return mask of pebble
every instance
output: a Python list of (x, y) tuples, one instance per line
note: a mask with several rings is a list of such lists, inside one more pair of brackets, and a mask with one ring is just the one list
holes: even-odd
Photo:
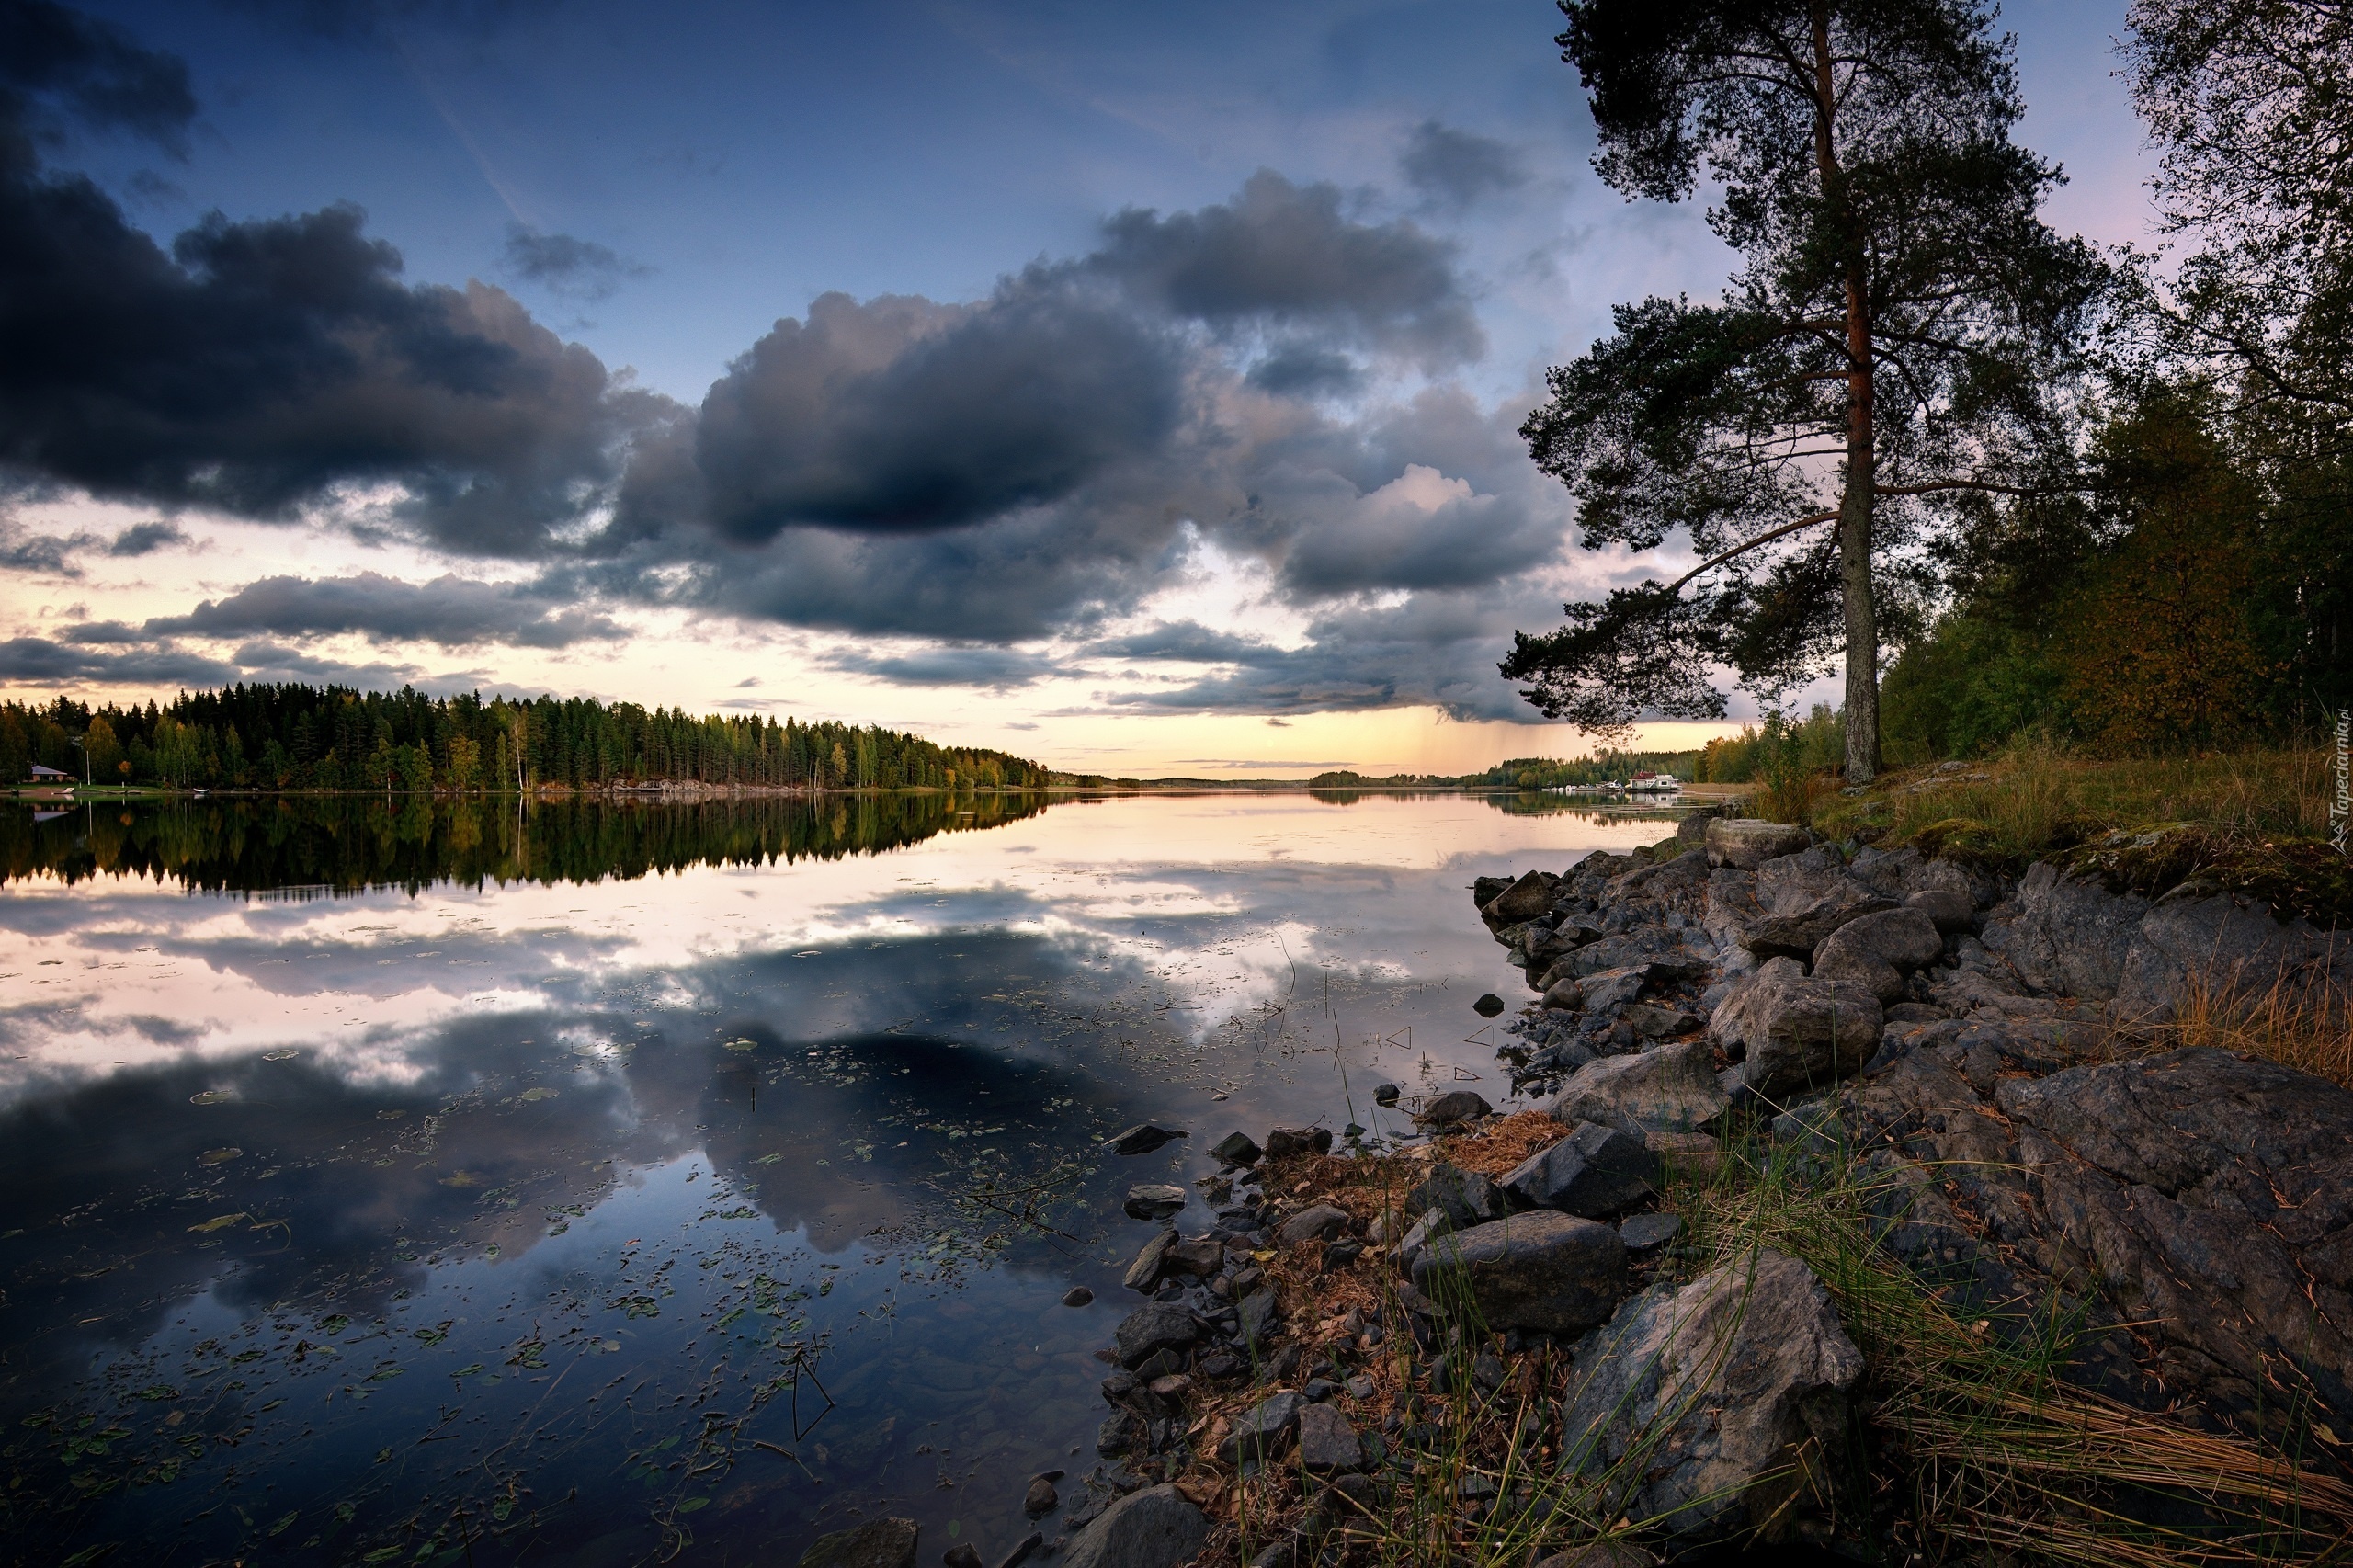
[(1045, 1514), (1057, 1506), (1060, 1501), (1059, 1494), (1051, 1482), (1041, 1476), (1030, 1482), (1024, 1498), (1023, 1506), (1024, 1512), (1033, 1517)]
[(1076, 1308), (1087, 1306), (1094, 1301), (1094, 1293), (1088, 1287), (1077, 1286), (1066, 1292), (1062, 1299), (1062, 1304), (1067, 1307)]

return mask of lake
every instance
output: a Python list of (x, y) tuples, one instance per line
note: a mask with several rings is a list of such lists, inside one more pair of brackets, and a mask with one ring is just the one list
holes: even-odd
[[(1659, 838), (1660, 823), (1540, 796), (1205, 794), (1108, 797), (835, 797), (689, 805), (341, 800), (103, 804), (0, 823), (0, 1350), (6, 1535), (15, 1562), (791, 1562), (815, 1534), (889, 1513), (921, 1522), (924, 1562), (965, 1540), (992, 1562), (1027, 1531), (1021, 1494), (1039, 1471), (1093, 1471), (1101, 1346), (1134, 1303), (1119, 1276), (1149, 1231), (1120, 1212), (1130, 1184), (1197, 1181), (1226, 1131), (1312, 1122), (1409, 1134), (1371, 1087), (1472, 1084), (1500, 1106), (1509, 1091), (1475, 997), (1527, 995), (1470, 906), (1469, 881)], [(1142, 1120), (1191, 1131), (1152, 1155), (1120, 1159), (1098, 1145)]]

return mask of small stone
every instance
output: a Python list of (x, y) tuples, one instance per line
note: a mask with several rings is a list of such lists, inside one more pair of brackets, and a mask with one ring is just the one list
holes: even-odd
[(984, 1562), (978, 1551), (970, 1543), (959, 1543), (943, 1554), (942, 1562), (946, 1568), (985, 1568)]
[(1182, 1187), (1160, 1184), (1148, 1184), (1131, 1187), (1125, 1201), (1124, 1211), (1132, 1219), (1150, 1221), (1169, 1218), (1183, 1209), (1188, 1196)]
[(1421, 1112), (1420, 1119), (1434, 1126), (1452, 1126), (1484, 1118), (1493, 1114), (1493, 1108), (1483, 1096), (1472, 1091), (1456, 1090), (1438, 1096), (1427, 1104)]
[(1062, 1299), (1062, 1304), (1067, 1307), (1077, 1308), (1087, 1306), (1094, 1301), (1094, 1293), (1088, 1287), (1077, 1286), (1066, 1292)]
[(1298, 1411), (1296, 1417), (1301, 1468), (1317, 1475), (1358, 1470), (1363, 1464), (1362, 1446), (1358, 1435), (1342, 1413), (1329, 1404), (1315, 1403)]
[(1505, 1004), (1499, 996), (1492, 992), (1480, 996), (1473, 1004), (1473, 1010), (1483, 1017), (1492, 1018), (1499, 1015), (1505, 1008)]
[(1186, 1131), (1168, 1129), (1147, 1123), (1129, 1128), (1106, 1142), (1103, 1146), (1108, 1151), (1124, 1156), (1133, 1156), (1153, 1153), (1171, 1142), (1189, 1136)]
[(1359, 1374), (1348, 1379), (1344, 1387), (1350, 1396), (1358, 1400), (1370, 1399), (1377, 1391), (1377, 1386), (1370, 1377)]
[(1143, 1448), (1148, 1441), (1148, 1433), (1142, 1420), (1130, 1411), (1120, 1409), (1112, 1412), (1099, 1426), (1096, 1448), (1102, 1458), (1116, 1458)]
[(1228, 1464), (1238, 1464), (1247, 1459), (1265, 1463), (1277, 1457), (1297, 1434), (1302, 1412), (1312, 1407), (1300, 1392), (1282, 1391), (1267, 1396), (1234, 1423), (1219, 1450), (1220, 1457)]
[(1220, 1273), (1224, 1264), (1223, 1249), (1218, 1242), (1205, 1236), (1187, 1241), (1176, 1242), (1165, 1249), (1163, 1264), (1164, 1272), (1206, 1278)]
[(1329, 1128), (1278, 1128), (1270, 1131), (1266, 1144), (1267, 1157), (1274, 1159), (1282, 1159), (1303, 1153), (1324, 1154), (1330, 1151), (1334, 1135)]
[(1680, 1217), (1671, 1213), (1650, 1213), (1629, 1217), (1619, 1227), (1620, 1238), (1630, 1253), (1641, 1254), (1654, 1251), (1673, 1240), (1684, 1229)]
[(1511, 1208), (1503, 1191), (1487, 1177), (1442, 1161), (1433, 1165), (1425, 1177), (1406, 1195), (1405, 1211), (1420, 1215), (1434, 1208), (1443, 1210), (1457, 1227), (1503, 1218)]
[(1262, 1153), (1258, 1145), (1245, 1133), (1235, 1130), (1211, 1148), (1210, 1153), (1223, 1165), (1233, 1166), (1249, 1166), (1257, 1164)]
[(1382, 1107), (1394, 1107), (1399, 1101), (1402, 1092), (1401, 1086), (1393, 1083), (1385, 1082), (1375, 1085), (1372, 1092), (1374, 1104)]
[(915, 1521), (904, 1518), (884, 1518), (822, 1537), (801, 1556), (798, 1568), (914, 1568), (918, 1531)]
[(1473, 1361), (1471, 1370), (1471, 1379), (1473, 1384), (1491, 1394), (1502, 1386), (1507, 1375), (1504, 1364), (1491, 1348), (1482, 1347)]
[(1122, 1283), (1125, 1289), (1149, 1294), (1157, 1284), (1176, 1239), (1174, 1229), (1158, 1232), (1145, 1243), (1124, 1274)]
[(1244, 1297), (1238, 1307), (1237, 1336), (1245, 1345), (1255, 1348), (1264, 1341), (1279, 1316), (1275, 1292), (1270, 1290), (1258, 1290)]
[(1040, 1477), (1030, 1483), (1024, 1498), (1023, 1506), (1024, 1512), (1034, 1518), (1056, 1508), (1060, 1501), (1059, 1494), (1051, 1482)]
[(1118, 1361), (1132, 1370), (1161, 1350), (1181, 1350), (1193, 1345), (1199, 1336), (1199, 1328), (1191, 1313), (1177, 1306), (1154, 1302), (1140, 1308), (1122, 1320), (1113, 1335)]
[(1284, 1222), (1279, 1233), (1279, 1238), (1284, 1245), (1292, 1245), (1311, 1240), (1331, 1241), (1345, 1233), (1349, 1221), (1347, 1211), (1330, 1204), (1319, 1204), (1303, 1210)]
[(1184, 1396), (1191, 1387), (1190, 1380), (1183, 1374), (1170, 1374), (1154, 1380), (1147, 1386), (1151, 1394), (1162, 1400), (1176, 1400)]

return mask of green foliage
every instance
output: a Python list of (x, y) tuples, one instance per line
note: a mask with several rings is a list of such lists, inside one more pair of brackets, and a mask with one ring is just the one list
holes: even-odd
[(1682, 780), (1692, 780), (1702, 753), (1691, 751), (1656, 753), (1605, 750), (1572, 759), (1533, 757), (1508, 759), (1479, 773), (1463, 776), (1460, 782), (1467, 786), (1542, 789), (1574, 785), (1591, 786), (1629, 780), (1638, 772), (1670, 774)]
[(85, 740), (93, 784), (406, 793), (432, 790), (617, 788), (665, 783), (814, 789), (1029, 789), (1051, 782), (1039, 764), (995, 751), (944, 747), (913, 735), (870, 726), (711, 715), (585, 699), (483, 700), (477, 693), (445, 699), (290, 684), (244, 686), (177, 697), (171, 705), (92, 710), (63, 697), (44, 707), (0, 703), (0, 776), (21, 783), (34, 762), (82, 775), (84, 761), (74, 741)]

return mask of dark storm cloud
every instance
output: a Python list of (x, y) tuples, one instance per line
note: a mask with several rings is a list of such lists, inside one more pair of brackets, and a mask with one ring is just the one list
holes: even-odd
[(1212, 630), (1191, 621), (1164, 622), (1143, 631), (1098, 641), (1087, 645), (1085, 652), (1104, 657), (1140, 660), (1164, 660), (1218, 664), (1237, 663), (1256, 657), (1268, 651), (1266, 644)]
[(66, 122), (144, 137), (176, 153), (184, 148), (185, 131), (197, 113), (186, 65), (174, 56), (143, 49), (120, 28), (44, 0), (0, 0), (0, 120), (37, 134), (52, 134)]
[(540, 551), (618, 473), (628, 432), (664, 400), (616, 387), (594, 354), (556, 338), (504, 292), (477, 284), (462, 290), (401, 284), (398, 253), (364, 234), (358, 210), (342, 206), (296, 217), (235, 223), (216, 215), (179, 236), (167, 256), (87, 179), (43, 176), (22, 139), (0, 136), (0, 465), (111, 497), (209, 506), (252, 517), (286, 518), (350, 485), (390, 482), (404, 491), (392, 514), (435, 545), (463, 553), (521, 555)]
[(606, 617), (580, 608), (553, 607), (524, 586), (477, 582), (449, 574), (424, 584), (412, 584), (369, 572), (346, 577), (313, 580), (283, 575), (257, 581), (220, 600), (205, 600), (187, 615), (149, 619), (143, 630), (148, 636), (184, 634), (221, 637), (263, 634), (300, 638), (358, 632), (377, 642), (423, 641), (449, 648), (490, 643), (559, 649), (583, 641), (623, 639), (627, 631)]
[(223, 685), (238, 680), (243, 673), (237, 665), (168, 649), (141, 650), (117, 654), (98, 653), (37, 637), (19, 637), (0, 642), (0, 680), (22, 685), (74, 682), (197, 687)]
[(360, 690), (392, 690), (410, 685), (427, 695), (449, 695), (484, 685), (480, 671), (432, 676), (414, 665), (380, 662), (355, 665), (258, 639), (241, 645), (232, 654), (245, 680), (267, 682), (304, 682), (315, 685), (338, 685)]
[(608, 299), (623, 281), (651, 276), (652, 268), (622, 256), (603, 244), (563, 233), (546, 233), (518, 222), (510, 226), (506, 247), (506, 266), (518, 276), (565, 296), (590, 301)]
[(119, 532), (108, 546), (108, 554), (117, 557), (141, 557), (169, 547), (184, 547), (192, 542), (190, 536), (175, 522), (156, 519), (132, 525)]
[(1164, 218), (1154, 211), (1131, 209), (1107, 222), (1105, 244), (1084, 265), (1170, 313), (1221, 327), (1301, 328), (1322, 337), (1401, 353), (1432, 369), (1478, 358), (1485, 343), (1453, 267), (1454, 246), (1404, 221), (1372, 225), (1351, 221), (1341, 211), (1342, 193), (1329, 183), (1297, 186), (1272, 171), (1260, 171), (1232, 201)]
[(943, 306), (915, 298), (885, 297), (860, 303), (841, 293), (821, 296), (803, 321), (781, 320), (710, 389), (701, 407), (695, 453), (715, 527), (736, 540), (763, 540), (793, 525), (921, 531), (972, 524), (1064, 497), (1114, 464), (1156, 452), (1179, 417), (1182, 365), (1173, 341), (1109, 301), (1052, 279), (1013, 279), (979, 306)]
[(961, 686), (1002, 689), (1024, 686), (1065, 671), (1051, 658), (1000, 647), (950, 645), (904, 653), (876, 653), (856, 649), (829, 656), (825, 662), (835, 669), (908, 685), (938, 687)]
[(1524, 153), (1511, 145), (1430, 119), (1423, 121), (1409, 133), (1399, 165), (1409, 184), (1438, 206), (1460, 211), (1486, 197), (1507, 193), (1527, 185), (1529, 176)]

